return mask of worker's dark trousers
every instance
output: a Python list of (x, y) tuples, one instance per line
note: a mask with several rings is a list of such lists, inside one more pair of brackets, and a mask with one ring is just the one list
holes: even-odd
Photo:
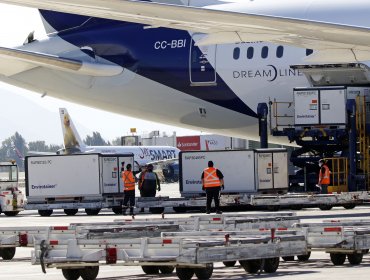
[(212, 199), (214, 199), (215, 203), (215, 210), (218, 211), (219, 209), (219, 203), (220, 193), (221, 187), (208, 187), (210, 188), (206, 188), (207, 203), (206, 208), (206, 212), (211, 211), (211, 207)]
[(321, 184), (321, 193), (324, 194), (328, 194), (328, 184)]
[(133, 206), (135, 206), (135, 190), (130, 190), (132, 191), (124, 191), (123, 209), (123, 213), (125, 213), (129, 202), (130, 205), (130, 214), (133, 214)]

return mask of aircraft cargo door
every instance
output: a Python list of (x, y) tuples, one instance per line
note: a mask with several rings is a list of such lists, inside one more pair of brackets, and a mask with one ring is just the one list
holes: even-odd
[(206, 35), (202, 34), (193, 34), (192, 39), (190, 50), (190, 56), (189, 67), (190, 79), (191, 85), (195, 86), (210, 85), (216, 85), (216, 45), (197, 46), (194, 44)]

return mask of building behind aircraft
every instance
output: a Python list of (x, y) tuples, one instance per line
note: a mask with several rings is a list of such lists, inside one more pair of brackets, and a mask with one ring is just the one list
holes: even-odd
[(174, 159), (178, 158), (178, 154), (180, 150), (175, 147), (167, 146), (89, 146), (85, 145), (77, 131), (69, 114), (65, 108), (60, 108), (59, 110), (64, 140), (64, 153), (68, 154), (81, 152), (84, 153), (93, 153), (114, 154), (133, 153), (135, 162), (134, 170), (139, 170), (140, 167), (150, 162)]

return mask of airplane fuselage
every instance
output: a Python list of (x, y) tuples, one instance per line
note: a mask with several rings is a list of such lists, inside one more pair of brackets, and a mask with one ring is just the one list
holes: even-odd
[[(57, 31), (45, 40), (32, 42), (22, 47), (27, 50), (54, 54), (59, 56), (89, 59), (93, 62), (109, 61), (125, 68), (121, 74), (110, 77), (95, 77), (71, 74), (39, 67), (11, 77), (5, 81), (52, 96), (121, 114), (153, 121), (220, 134), (251, 138), (257, 138), (258, 131), (257, 127), (256, 112), (258, 103), (273, 100), (292, 101), (292, 88), (299, 86), (309, 86), (308, 82), (302, 73), (289, 67), (293, 64), (303, 64), (309, 53), (306, 49), (277, 44), (266, 43), (261, 41), (201, 46), (195, 44), (206, 35), (198, 33), (159, 27), (150, 27), (140, 24), (51, 12), (41, 11), (44, 21), (48, 24), (48, 29)], [(302, 10), (303, 5), (284, 0), (273, 6), (271, 1), (236, 1), (232, 3), (216, 1), (198, 1), (199, 5), (219, 5), (212, 8), (236, 12), (244, 12), (283, 16), (312, 18), (318, 20), (325, 16), (326, 22), (330, 16), (321, 12), (330, 8), (320, 1), (305, 1), (307, 8)], [(356, 19), (352, 17), (348, 20), (352, 25)], [(193, 0), (188, 5), (197, 5)], [(333, 18), (338, 16), (333, 11)], [(329, 7), (333, 10), (339, 7)], [(368, 24), (361, 21), (361, 25)]]

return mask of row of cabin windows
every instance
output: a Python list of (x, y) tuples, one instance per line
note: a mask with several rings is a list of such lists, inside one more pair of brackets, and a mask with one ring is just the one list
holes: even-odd
[[(284, 53), (284, 47), (282, 46), (278, 46), (276, 49), (276, 54), (275, 54), (277, 58), (282, 58)], [(269, 49), (267, 46), (263, 46), (261, 50), (261, 56), (264, 60), (265, 59), (267, 58), (269, 53)], [(248, 47), (246, 56), (247, 56), (248, 59), (252, 59), (254, 57), (254, 53), (255, 51), (254, 47)], [(239, 47), (235, 47), (233, 53), (233, 58), (236, 60), (240, 58), (240, 49)], [(307, 56), (313, 53), (313, 50), (311, 49), (306, 49), (306, 56)]]

